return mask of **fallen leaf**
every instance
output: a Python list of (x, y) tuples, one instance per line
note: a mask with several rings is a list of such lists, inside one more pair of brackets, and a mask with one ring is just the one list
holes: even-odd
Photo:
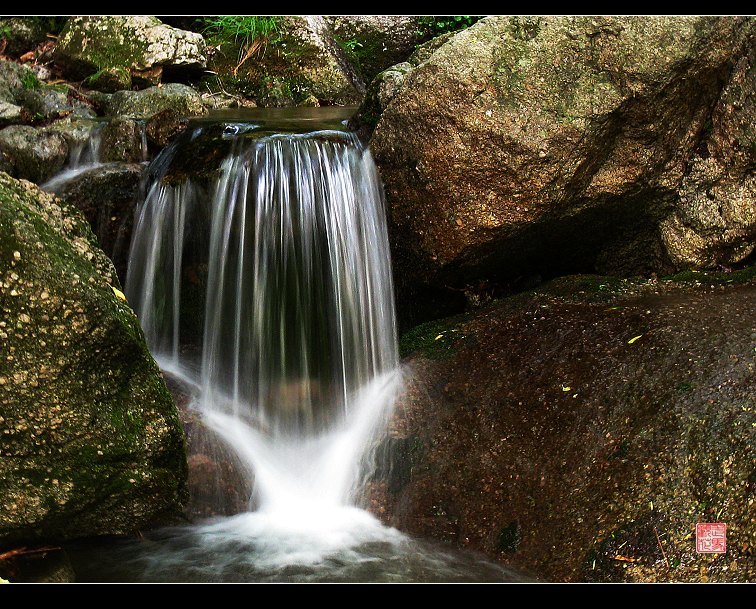
[(123, 292), (113, 286), (110, 286), (113, 292), (117, 298), (125, 302), (127, 300)]
[(634, 343), (644, 335), (641, 334), (630, 339), (627, 343), (628, 344), (632, 344)]
[(434, 340), (436, 340), (436, 341), (442, 338), (443, 336), (443, 334), (438, 334), (440, 335), (436, 336)]
[(633, 563), (638, 561), (638, 559), (633, 558), (620, 555), (615, 555), (614, 560), (625, 562)]
[(569, 386), (564, 386), (563, 384), (562, 389), (562, 391), (565, 392), (567, 392), (571, 390), (571, 387)]

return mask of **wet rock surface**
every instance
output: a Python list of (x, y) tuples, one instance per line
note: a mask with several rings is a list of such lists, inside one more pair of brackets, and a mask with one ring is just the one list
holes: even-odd
[[(752, 268), (738, 273), (688, 273), (688, 282), (657, 281), (633, 282), (588, 276), (559, 279), (539, 290), (500, 301), (475, 314), (423, 325), (403, 338), (408, 387), (392, 423), (392, 436), (385, 447), (391, 465), (382, 471), (384, 520), (412, 534), (432, 537), (481, 551), (510, 565), (556, 581), (750, 581), (755, 577), (754, 446), (756, 419), (756, 285)], [(727, 554), (696, 554), (695, 525), (699, 522), (727, 522)]]
[(83, 213), (97, 238), (98, 244), (112, 261), (122, 284), (125, 281), (134, 210), (140, 196), (141, 179), (143, 168), (142, 164), (126, 163), (109, 163), (92, 169), (67, 182), (57, 193), (60, 197)]

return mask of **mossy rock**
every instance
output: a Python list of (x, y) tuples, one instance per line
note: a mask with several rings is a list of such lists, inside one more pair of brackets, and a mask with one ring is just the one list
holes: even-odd
[(3, 349), (0, 365), (0, 540), (0, 547), (97, 535), (126, 534), (176, 517), (186, 496), (186, 465), (183, 433), (174, 404), (157, 367), (147, 349), (138, 319), (122, 297), (112, 264), (101, 251), (83, 215), (34, 185), (0, 173), (0, 333)]
[(108, 78), (101, 80), (96, 76), (112, 70), (127, 70), (134, 79), (140, 79), (147, 84), (158, 84), (169, 71), (174, 74), (202, 69), (206, 66), (205, 43), (203, 37), (199, 34), (167, 26), (154, 16), (88, 16), (70, 18), (59, 37), (55, 55), (57, 63), (73, 78), (90, 78), (89, 83), (94, 89), (100, 84), (107, 90), (113, 90), (113, 80)]

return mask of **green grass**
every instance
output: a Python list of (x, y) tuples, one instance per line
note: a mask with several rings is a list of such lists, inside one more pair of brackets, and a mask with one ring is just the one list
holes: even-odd
[(280, 21), (280, 16), (228, 16), (221, 16), (205, 17), (201, 19), (203, 33), (212, 44), (218, 44), (231, 42), (245, 46), (260, 38), (273, 42), (277, 39)]

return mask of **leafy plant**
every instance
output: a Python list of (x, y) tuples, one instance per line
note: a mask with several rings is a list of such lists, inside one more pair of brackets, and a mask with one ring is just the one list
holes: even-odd
[(458, 31), (469, 27), (484, 17), (482, 16), (424, 16), (419, 19), (418, 24), (418, 34), (423, 41), (427, 40), (446, 33)]

